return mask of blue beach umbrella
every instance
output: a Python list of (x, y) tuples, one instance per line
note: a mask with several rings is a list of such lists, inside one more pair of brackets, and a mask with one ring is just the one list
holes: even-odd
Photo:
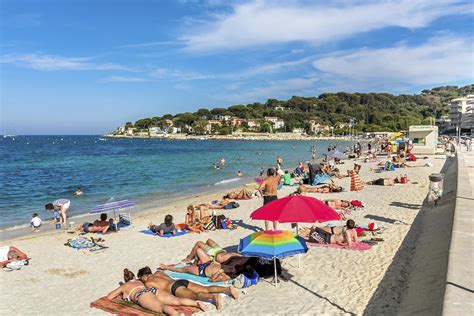
[(275, 231), (260, 231), (252, 234), (240, 240), (238, 251), (244, 255), (257, 257), (274, 260), (275, 278), (276, 285), (278, 281), (277, 278), (276, 258), (282, 259), (283, 258), (288, 257), (307, 252), (308, 248), (303, 238), (292, 233), (294, 232), (277, 230)]
[(123, 201), (118, 201), (104, 204), (96, 206), (88, 213), (92, 214), (103, 213), (107, 212), (112, 211), (114, 212), (114, 216), (115, 218), (115, 213), (116, 211), (134, 206), (136, 204), (132, 201), (126, 200), (121, 200)]

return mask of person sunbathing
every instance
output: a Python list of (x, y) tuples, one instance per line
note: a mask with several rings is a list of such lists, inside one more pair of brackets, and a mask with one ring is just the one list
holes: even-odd
[(210, 282), (229, 281), (230, 277), (226, 274), (222, 268), (220, 263), (210, 260), (210, 261), (196, 265), (193, 265), (181, 267), (175, 267), (175, 265), (170, 265), (160, 264), (160, 268), (163, 270), (168, 270), (170, 271), (186, 273), (199, 276), (209, 278)]
[(196, 284), (184, 279), (176, 280), (173, 279), (161, 271), (158, 271), (153, 274), (149, 267), (144, 267), (139, 270), (137, 276), (147, 287), (154, 287), (158, 289), (163, 290), (179, 298), (190, 299), (195, 301), (200, 300), (209, 300), (213, 302), (218, 310), (221, 309), (222, 305), (221, 297), (218, 293), (225, 293), (230, 295), (234, 298), (238, 297), (239, 293), (233, 286), (226, 287), (218, 286), (212, 286), (211, 290), (208, 287)]
[(230, 252), (229, 253), (213, 240), (209, 238), (205, 243), (201, 241), (196, 242), (191, 251), (182, 262), (190, 263), (194, 260), (198, 260), (204, 263), (213, 260), (222, 263), (233, 257), (244, 257), (240, 253)]
[(187, 212), (185, 216), (185, 222), (184, 220), (185, 225), (185, 229), (190, 231), (199, 233), (203, 231), (204, 229), (203, 225), (201, 221), (200, 215), (201, 214), (197, 215), (193, 206), (194, 205), (189, 205), (187, 208)]
[(107, 219), (107, 214), (103, 213), (100, 216), (100, 220), (97, 220), (92, 223), (86, 222), (75, 227), (76, 231), (81, 231), (85, 233), (97, 233), (99, 232), (105, 234), (109, 229), (111, 224)]
[(165, 216), (164, 223), (163, 223), (158, 226), (159, 225), (153, 225), (151, 222), (148, 228), (148, 229), (152, 231), (152, 232), (161, 236), (165, 234), (169, 234), (176, 235), (177, 230), (176, 229), (174, 224), (173, 223), (173, 219), (172, 215), (167, 215)]
[(345, 227), (316, 227), (314, 226), (311, 228), (307, 237), (309, 241), (322, 244), (330, 244), (347, 245), (350, 247), (354, 244), (358, 243), (359, 241), (355, 227), (356, 227), (354, 220), (348, 219)]
[(333, 199), (326, 199), (322, 201), (328, 206), (334, 209), (338, 209), (345, 210), (351, 208), (352, 206), (351, 202), (347, 200)]
[(121, 285), (116, 289), (111, 292), (107, 295), (107, 299), (111, 300), (117, 297), (120, 297), (126, 301), (130, 301), (141, 306), (142, 307), (151, 311), (160, 313), (164, 313), (168, 315), (180, 315), (175, 309), (168, 305), (162, 304), (158, 299), (156, 295), (157, 289), (155, 288), (147, 288), (142, 281), (132, 279)]
[(245, 186), (237, 193), (235, 192), (230, 192), (224, 196), (223, 195), (223, 199), (229, 199), (242, 200), (246, 200), (251, 199), (252, 195), (252, 194), (250, 191), (249, 192)]
[(332, 183), (328, 183), (330, 184), (323, 184), (325, 185), (315, 187), (307, 185), (301, 184), (299, 185), (298, 189), (302, 194), (307, 193), (325, 193), (342, 192), (343, 188)]
[(401, 182), (398, 177), (394, 178), (381, 178), (367, 182), (365, 183), (368, 185), (373, 185), (388, 186), (392, 186)]

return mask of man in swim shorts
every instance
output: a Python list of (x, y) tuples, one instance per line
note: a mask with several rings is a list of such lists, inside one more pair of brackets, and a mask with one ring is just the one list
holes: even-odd
[[(276, 171), (273, 167), (267, 170), (267, 178), (263, 180), (263, 181), (260, 185), (258, 190), (263, 197), (263, 206), (273, 201), (278, 199), (277, 195), (277, 191), (280, 180), (280, 175), (276, 175)], [(269, 221), (265, 221), (265, 230), (269, 230)], [(273, 223), (273, 230), (277, 230), (277, 223), (275, 220)]]

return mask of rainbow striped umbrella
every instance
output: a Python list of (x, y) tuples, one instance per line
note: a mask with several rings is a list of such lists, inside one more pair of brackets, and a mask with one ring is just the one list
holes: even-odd
[(283, 258), (307, 252), (308, 248), (303, 238), (292, 233), (294, 232), (277, 230), (275, 231), (260, 231), (252, 234), (240, 240), (238, 251), (247, 256), (251, 256), (274, 260), (275, 276), (275, 285), (278, 282), (277, 277), (276, 258)]

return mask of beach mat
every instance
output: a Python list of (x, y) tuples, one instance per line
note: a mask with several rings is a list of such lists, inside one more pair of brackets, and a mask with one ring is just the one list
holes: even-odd
[(211, 282), (207, 277), (203, 277), (186, 273), (168, 271), (167, 270), (162, 272), (166, 273), (171, 278), (176, 280), (180, 279), (184, 279), (204, 286), (228, 286), (232, 283), (233, 279), (229, 282)]
[(109, 248), (95, 242), (93, 238), (89, 237), (81, 236), (77, 236), (75, 237), (67, 240), (67, 241), (64, 245), (78, 250), (82, 250), (92, 252), (103, 250)]
[(162, 236), (151, 231), (152, 230), (146, 229), (148, 230), (143, 230), (139, 232), (144, 234), (151, 235), (152, 235), (164, 238), (169, 238), (176, 237), (188, 234), (189, 232), (190, 231), (182, 230), (177, 231), (176, 235), (174, 235), (170, 233), (165, 234)]
[[(153, 312), (143, 308), (135, 303), (116, 298), (112, 300), (110, 300), (105, 296), (95, 301), (90, 303), (90, 308), (96, 308), (101, 310), (115, 315), (132, 316), (142, 316), (140, 315), (149, 316), (164, 315), (166, 314)], [(201, 311), (200, 309), (194, 307), (180, 306), (173, 306), (178, 313), (186, 316), (194, 314)]]
[(335, 244), (323, 244), (306, 241), (307, 246), (316, 246), (330, 248), (341, 249), (359, 251), (363, 251), (368, 250), (372, 248), (373, 244), (369, 244), (362, 242), (357, 243), (356, 245), (349, 248), (349, 247), (341, 245)]
[[(205, 286), (213, 286), (211, 285), (220, 286), (229, 286), (231, 283), (232, 285), (234, 281), (233, 279), (227, 282), (211, 282), (207, 277), (203, 277), (191, 274), (166, 270), (163, 270), (163, 272), (173, 279), (184, 279)], [(175, 268), (180, 268), (186, 266), (186, 264), (184, 263), (179, 263), (174, 265)]]

